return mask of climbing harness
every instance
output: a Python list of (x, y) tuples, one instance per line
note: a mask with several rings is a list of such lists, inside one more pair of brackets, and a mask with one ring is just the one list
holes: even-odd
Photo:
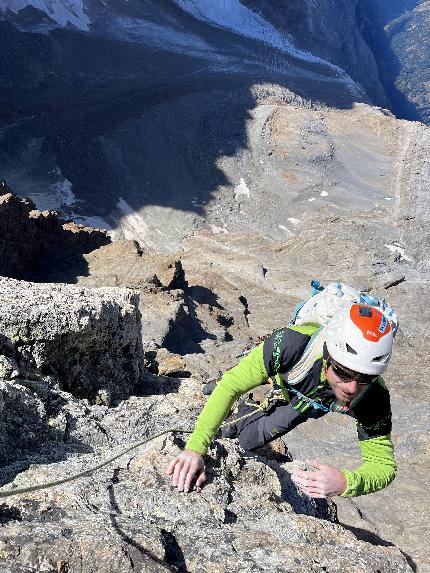
[(88, 476), (94, 473), (100, 469), (110, 464), (127, 453), (149, 442), (169, 433), (183, 433), (187, 434), (192, 433), (193, 430), (187, 430), (175, 428), (171, 428), (152, 436), (144, 439), (130, 446), (128, 446), (117, 454), (98, 464), (71, 476), (50, 482), (48, 482), (26, 487), (3, 491), (0, 490), (0, 498), (4, 499), (9, 497), (31, 492), (43, 490), (74, 481), (79, 478)]
[[(223, 429), (233, 425), (241, 421), (250, 417), (259, 411), (262, 412), (267, 412), (274, 402), (280, 398), (273, 393), (276, 392), (272, 390), (272, 392), (260, 403), (246, 401), (245, 405), (254, 407), (254, 410), (243, 415), (238, 418), (233, 419), (229, 421), (226, 421), (221, 424), (221, 428)], [(283, 395), (281, 399), (285, 400)]]

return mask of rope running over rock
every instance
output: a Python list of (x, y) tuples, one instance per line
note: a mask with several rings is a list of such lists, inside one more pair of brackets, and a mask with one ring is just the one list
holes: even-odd
[(192, 433), (192, 430), (187, 430), (174, 428), (170, 428), (153, 436), (144, 439), (130, 446), (128, 446), (117, 454), (98, 464), (71, 476), (53, 481), (39, 484), (22, 488), (18, 488), (10, 490), (0, 491), (0, 498), (4, 499), (9, 497), (31, 492), (43, 490), (60, 485), (71, 482), (82, 477), (89, 476), (105, 466), (110, 464), (127, 453), (139, 447), (168, 433)]

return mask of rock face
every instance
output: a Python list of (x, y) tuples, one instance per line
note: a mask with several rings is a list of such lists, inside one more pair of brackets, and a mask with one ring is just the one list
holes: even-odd
[(0, 271), (1, 275), (20, 279), (33, 280), (46, 280), (54, 269), (56, 274), (61, 267), (67, 268), (74, 267), (71, 276), (76, 273), (76, 269), (81, 267), (81, 272), (86, 272), (82, 267), (82, 255), (110, 242), (106, 232), (78, 225), (74, 222), (66, 223), (60, 220), (57, 213), (52, 211), (39, 212), (31, 200), (24, 200), (13, 194), (3, 181), (0, 185)]
[[(313, 503), (297, 494), (286, 469), (280, 465), (275, 469), (263, 459), (254, 458), (244, 459), (232, 443), (220, 440), (211, 451), (211, 460), (208, 467), (209, 483), (200, 494), (195, 492), (187, 496), (179, 495), (169, 487), (162, 470), (179, 449), (168, 438), (158, 440), (98, 476), (59, 490), (30, 495), (12, 500), (3, 508), (4, 522), (0, 536), (1, 550), (0, 563), (9, 561), (9, 572), (14, 573), (31, 566), (39, 571), (48, 572), (56, 568), (70, 571), (126, 572), (139, 571), (239, 572), (270, 571), (278, 572), (341, 571), (348, 570), (353, 562), (357, 572), (404, 573), (411, 571), (402, 554), (394, 547), (375, 547), (367, 543), (357, 541), (352, 533), (329, 521), (330, 514), (325, 503)], [(35, 469), (14, 482), (20, 485), (43, 478), (44, 473)], [(59, 474), (79, 466), (69, 462), (67, 466), (54, 464), (49, 473)], [(25, 533), (31, 525), (31, 538)]]
[[(130, 453), (98, 473), (65, 486), (9, 498), (0, 507), (0, 570), (12, 573), (35, 569), (40, 572), (65, 571), (129, 572), (134, 571), (256, 571), (346, 571), (351, 561), (364, 564), (357, 572), (406, 572), (411, 570), (398, 548), (378, 547), (360, 541), (336, 523), (335, 507), (324, 500), (312, 500), (299, 494), (288, 475), (294, 464), (279, 464), (270, 459), (256, 455), (246, 457), (233, 440), (215, 441), (208, 460), (208, 482), (202, 491), (183, 496), (172, 489), (163, 471), (182, 443), (180, 434), (168, 434)], [(55, 479), (80, 471), (137, 440), (169, 428), (186, 429), (196, 412), (196, 379), (177, 381), (176, 389), (165, 379), (152, 377), (153, 395), (131, 397), (114, 408), (76, 398), (84, 386), (82, 379), (66, 384), (59, 363), (74, 376), (69, 341), (83, 338), (81, 349), (90, 347), (104, 367), (109, 360), (117, 373), (110, 390), (125, 372), (132, 387), (133, 369), (123, 367), (130, 352), (137, 363), (140, 355), (131, 345), (140, 334), (135, 297), (123, 289), (86, 290), (71, 286), (35, 285), (2, 278), (0, 285), (1, 298), (5, 301), (1, 310), (2, 359), (4, 379), (0, 383), (2, 413), (1, 444), (9, 447), (9, 462), (18, 453), (20, 459), (1, 468), (2, 481), (21, 487)], [(92, 353), (80, 354), (80, 371), (101, 377)], [(51, 364), (49, 376), (42, 370)], [(27, 300), (21, 295), (25, 288)]]
[(17, 459), (22, 459), (25, 451), (40, 446), (40, 443), (55, 437), (56, 433), (47, 423), (48, 416), (44, 401), (33, 390), (37, 383), (30, 381), (23, 381), (17, 380), (13, 382), (2, 379), (0, 383), (0, 410), (1, 414), (0, 433), (0, 459), (2, 463)]
[(245, 0), (243, 3), (262, 15), (278, 29), (284, 31), (294, 39), (294, 43), (300, 48), (315, 54), (336, 64), (345, 71), (364, 88), (374, 104), (387, 107), (387, 98), (379, 81), (376, 64), (377, 54), (373, 54), (364, 41), (357, 25), (356, 8), (359, 0), (334, 2), (326, 1), (315, 3), (308, 0), (295, 0), (287, 3), (281, 0)]
[[(140, 297), (139, 307), (142, 315), (142, 340), (146, 351), (154, 351), (160, 347), (170, 354), (180, 353), (185, 354), (202, 353), (206, 342), (215, 340), (228, 341), (233, 339), (234, 334), (238, 334), (242, 323), (243, 313), (240, 307), (240, 293), (236, 293), (235, 299), (239, 304), (239, 309), (235, 309), (232, 314), (224, 308), (210, 288), (203, 284), (195, 284), (190, 288), (186, 279), (180, 256), (158, 255), (143, 252), (135, 241), (119, 240), (110, 245), (102, 247), (84, 256), (88, 269), (88, 276), (77, 277), (78, 285), (95, 287), (120, 285), (139, 289)], [(173, 356), (164, 356), (162, 361), (175, 360)]]
[[(77, 471), (133, 442), (172, 425), (189, 429), (203, 405), (202, 386), (236, 363), (239, 352), (288, 320), (296, 303), (309, 295), (309, 280), (342, 281), (388, 299), (399, 313), (401, 325), (387, 379), (392, 398), (394, 440), (399, 469), (395, 482), (381, 493), (352, 500), (337, 499), (338, 518), (348, 531), (331, 522), (334, 508), (301, 498), (288, 480), (288, 468), (265, 457), (247, 457), (230, 441), (216, 441), (209, 457), (210, 479), (206, 487), (186, 498), (169, 489), (163, 469), (182, 444), (181, 437), (164, 439), (128, 455), (92, 477), (51, 491), (11, 498), (1, 508), (0, 570), (51, 571), (207, 570), (390, 571), (430, 571), (427, 542), (429, 486), (428, 311), (430, 223), (428, 205), (430, 131), (424, 125), (396, 120), (389, 111), (362, 103), (382, 97), (372, 60), (353, 21), (357, 2), (205, 1), (94, 3), (87, 1), (85, 15), (77, 1), (75, 14), (93, 19), (94, 27), (85, 35), (66, 28), (47, 33), (54, 23), (40, 17), (36, 23), (45, 34), (31, 34), (36, 10), (14, 15), (13, 22), (0, 22), (3, 44), (15, 47), (0, 54), (5, 88), (0, 94), (3, 126), (0, 132), (0, 159), (4, 177), (12, 179), (23, 196), (31, 192), (39, 204), (57, 199), (65, 213), (102, 216), (122, 239), (112, 244), (91, 243), (92, 233), (61, 224), (50, 211), (34, 212), (34, 205), (6, 194), (0, 207), (18, 214), (1, 226), (3, 270), (11, 262), (25, 274), (40, 260), (51, 260), (52, 281), (78, 281), (78, 287), (43, 286), (7, 281), (0, 284), (0, 367), (2, 484), (24, 485)], [(315, 459), (352, 470), (360, 461), (354, 422), (334, 415), (299, 427), (285, 439), (295, 459)], [(80, 267), (62, 263), (70, 245), (62, 240), (66, 231), (78, 247)], [(41, 229), (47, 232), (42, 253), (29, 249)], [(344, 66), (369, 90), (367, 94), (336, 65)], [(139, 290), (139, 298), (118, 292), (120, 285)], [(313, 51), (325, 61), (291, 49), (290, 33), (296, 48)], [(402, 9), (416, 2), (377, 2)], [(61, 244), (60, 259), (44, 253)], [(255, 11), (242, 18), (246, 5)]]
[[(267, 90), (251, 121), (248, 147), (241, 155), (219, 164), (232, 179), (246, 172), (254, 184), (241, 183), (235, 197), (225, 190), (206, 209), (207, 225), (182, 242), (182, 251), (169, 255), (154, 254), (146, 243), (141, 247), (134, 241), (117, 241), (84, 256), (87, 275), (78, 277), (79, 288), (124, 285), (140, 290), (142, 361), (151, 372), (144, 372), (145, 397), (133, 397), (116, 408), (108, 408), (109, 395), (97, 390), (89, 400), (74, 397), (55, 379), (56, 371), (37, 369), (34, 382), (24, 384), (23, 409), (31, 422), (27, 427), (18, 419), (7, 418), (10, 430), (4, 431), (5, 459), (18, 460), (4, 469), (3, 480), (9, 482), (31, 463), (40, 465), (40, 479), (49, 479), (49, 468), (59, 461), (89, 462), (88, 451), (97, 448), (101, 456), (109, 455), (108, 444), (128, 443), (172, 423), (181, 427), (184, 422), (192, 423), (202, 403), (201, 384), (219, 377), (222, 371), (235, 364), (238, 352), (288, 320), (296, 303), (308, 296), (308, 282), (315, 277), (327, 282), (339, 279), (388, 299), (400, 314), (401, 324), (394, 358), (386, 379), (393, 398), (394, 437), (400, 473), (390, 488), (378, 494), (349, 501), (338, 500), (339, 520), (360, 538), (378, 546), (394, 543), (404, 551), (410, 565), (426, 571), (428, 550), (409, 523), (424, 530), (427, 526), (428, 484), (425, 478), (430, 462), (428, 458), (428, 401), (425, 375), (429, 367), (426, 337), (429, 256), (424, 244), (428, 228), (426, 173), (428, 166), (428, 129), (417, 123), (399, 122), (382, 110), (360, 105), (349, 111), (304, 109), (281, 101), (279, 90)], [(321, 461), (352, 470), (360, 462), (354, 426), (329, 417), (313, 425), (304, 425), (286, 438), (294, 458), (317, 457)], [(8, 387), (31, 377), (16, 376), (22, 363), (6, 342), (0, 368)], [(5, 509), (5, 516), (36, 514), (12, 504)], [(26, 441), (10, 445), (17, 426), (21, 424)], [(148, 239), (155, 245), (166, 226), (153, 218), (159, 229)], [(29, 362), (34, 369), (33, 348), (23, 342)], [(3, 391), (4, 400), (13, 406), (17, 396)], [(34, 454), (29, 457), (26, 442), (33, 446)], [(177, 552), (171, 552), (166, 559), (177, 559)], [(286, 185), (290, 201), (283, 201)], [(26, 472), (17, 479), (27, 483)], [(49, 554), (47, 538), (41, 543)], [(138, 229), (148, 236), (144, 223)], [(37, 343), (34, 356), (40, 357)], [(44, 398), (48, 386), (50, 399)]]
[(137, 309), (137, 295), (124, 289), (77, 289), (67, 285), (33, 284), (0, 277), (0, 328), (2, 345), (11, 361), (6, 378), (12, 378), (17, 383), (30, 372), (37, 372), (39, 376), (52, 375), (59, 382), (60, 388), (77, 397), (86, 398), (93, 402), (102, 395), (107, 402), (127, 395), (138, 386), (141, 374), (142, 352), (140, 334), (140, 314)]
[(375, 55), (380, 78), (390, 102), (390, 108), (397, 116), (412, 120), (418, 120), (430, 124), (430, 102), (429, 69), (430, 41), (428, 31), (430, 23), (430, 6), (428, 0), (411, 0), (391, 1), (359, 0), (357, 14), (363, 36)]

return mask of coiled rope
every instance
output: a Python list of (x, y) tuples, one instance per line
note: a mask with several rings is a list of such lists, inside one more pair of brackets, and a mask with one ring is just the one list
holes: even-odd
[(170, 428), (148, 438), (143, 439), (136, 443), (123, 449), (117, 454), (98, 464), (80, 472), (72, 475), (68, 477), (56, 480), (22, 488), (18, 488), (2, 491), (0, 489), (0, 498), (4, 499), (9, 497), (31, 492), (43, 490), (74, 481), (74, 480), (91, 475), (100, 469), (108, 465), (129, 452), (149, 442), (169, 433), (182, 433), (187, 434), (192, 433), (192, 430), (187, 430), (175, 428)]

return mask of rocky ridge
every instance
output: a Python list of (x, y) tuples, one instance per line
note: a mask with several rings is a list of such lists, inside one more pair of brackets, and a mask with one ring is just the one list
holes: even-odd
[(56, 211), (38, 211), (34, 203), (28, 199), (21, 199), (12, 192), (4, 180), (0, 185), (0, 267), (2, 275), (25, 280), (46, 280), (51, 269), (66, 269), (72, 266), (73, 270), (69, 277), (76, 275), (76, 267), (81, 265), (80, 272), (84, 273), (82, 255), (111, 242), (105, 230), (98, 230), (71, 222), (62, 221)]
[[(376, 546), (362, 541), (337, 524), (335, 506), (324, 500), (312, 500), (300, 494), (288, 476), (294, 463), (279, 463), (263, 455), (245, 456), (232, 440), (215, 440), (208, 461), (208, 483), (201, 491), (185, 496), (173, 491), (163, 469), (183, 444), (181, 434), (169, 434), (130, 453), (98, 473), (64, 486), (9, 498), (0, 507), (0, 571), (101, 571), (250, 571), (341, 571), (348, 568), (358, 572), (410, 572), (406, 558), (396, 548)], [(107, 344), (99, 348), (97, 364), (106, 364), (116, 352), (120, 361), (128, 357), (117, 341), (123, 340), (138, 346), (141, 335), (136, 296), (125, 289), (91, 289), (62, 285), (38, 285), (1, 278), (1, 293), (9, 293), (5, 305), (16, 310), (12, 315), (2, 311), (2, 379), (1, 386), (2, 406), (1, 434), (3, 463), (2, 482), (10, 489), (70, 475), (144, 437), (148, 437), (169, 427), (187, 429), (198, 408), (199, 378), (162, 378), (141, 370), (136, 387), (136, 375), (130, 375), (137, 360), (143, 366), (143, 356), (134, 351), (116, 376), (125, 376), (131, 396), (112, 407), (102, 400), (81, 397), (81, 384), (66, 386), (62, 372), (45, 373), (49, 357), (60, 353), (66, 362), (71, 354), (66, 345), (49, 351), (49, 339), (45, 343), (45, 361), (40, 361), (39, 329), (49, 327), (49, 338), (75, 336), (77, 323), (82, 345), (91, 347), (97, 338), (86, 329), (81, 317), (89, 317), (94, 332), (103, 332)], [(24, 321), (31, 299), (52, 293), (53, 297), (47, 316), (56, 315), (57, 320)], [(105, 373), (93, 367), (87, 378), (105, 390)], [(92, 357), (80, 355), (82, 368)], [(56, 293), (63, 298), (62, 306), (55, 302)], [(100, 303), (107, 306), (104, 315), (98, 310)]]
[[(31, 192), (50, 208), (16, 234), (5, 218), (0, 237), (7, 237), (0, 275), (11, 261), (23, 279), (78, 283), (77, 288), (4, 282), (7, 337), (0, 349), (0, 375), (5, 424), (0, 432), (4, 463), (1, 482), (20, 486), (79, 469), (117, 448), (164, 428), (166, 423), (191, 423), (203, 404), (202, 385), (236, 362), (237, 353), (288, 320), (296, 303), (308, 296), (309, 279), (341, 280), (388, 299), (399, 313), (401, 326), (387, 380), (393, 400), (393, 436), (400, 470), (394, 483), (381, 493), (352, 500), (336, 499), (339, 525), (333, 525), (333, 505), (319, 506), (299, 496), (287, 477), (288, 466), (262, 454), (250, 460), (229, 441), (216, 442), (209, 461), (212, 482), (189, 498), (170, 490), (162, 469), (181, 443), (181, 436), (157, 441), (91, 478), (58, 489), (10, 500), (2, 507), (3, 539), (0, 549), (4, 570), (28, 571), (107, 570), (155, 569), (208, 570), (208, 552), (216, 545), (223, 550), (210, 555), (215, 569), (321, 570), (394, 571), (398, 570), (430, 571), (425, 533), (428, 529), (429, 407), (426, 374), (430, 367), (427, 339), (429, 276), (429, 129), (421, 124), (396, 120), (388, 110), (363, 104), (382, 95), (371, 56), (354, 26), (354, 2), (320, 2), (318, 20), (311, 19), (315, 2), (288, 2), (288, 21), (283, 15), (284, 2), (258, 2), (268, 21), (284, 35), (293, 34), (297, 47), (318, 53), (357, 74), (367, 95), (331, 65), (283, 54), (277, 48), (184, 13), (171, 2), (126, 3), (134, 26), (121, 29), (103, 12), (119, 5), (96, 5), (92, 16), (101, 18), (91, 34), (64, 29), (38, 15), (39, 34), (30, 33), (36, 10), (0, 22), (3, 43), (15, 47), (0, 54), (7, 89), (0, 91), (4, 123), (0, 132), (0, 157), (3, 173), (23, 196)], [(360, 462), (354, 426), (329, 415), (315, 425), (308, 423), (287, 436), (288, 449), (297, 460), (311, 458), (351, 469)], [(72, 235), (88, 245), (63, 266), (62, 254), (69, 252), (63, 226), (50, 211), (54, 198), (69, 215), (99, 215), (114, 228), (117, 237), (133, 239), (91, 244), (89, 230)], [(63, 248), (50, 259), (45, 250), (30, 251), (42, 225)], [(6, 207), (18, 207), (30, 219), (20, 200), (7, 195)], [(39, 275), (22, 275), (37, 260)], [(39, 295), (49, 309), (48, 315), (34, 304)], [(90, 324), (101, 340), (97, 341), (84, 325)], [(188, 517), (196, 507), (197, 528)], [(123, 285), (139, 293), (131, 294), (118, 289)], [(331, 22), (346, 23), (333, 31)]]
[[(383, 110), (358, 105), (351, 111), (309, 108), (304, 101), (283, 100), (283, 91), (273, 87), (259, 92), (259, 105), (248, 122), (249, 147), (242, 153), (218, 164), (229, 179), (238, 180), (242, 174), (249, 196), (243, 186), (232, 196), (225, 186), (206, 208), (206, 224), (182, 241), (182, 230), (174, 235), (179, 251), (159, 255), (145, 239), (148, 235), (138, 235), (139, 242), (121, 239), (82, 256), (85, 272), (74, 279), (83, 288), (128, 286), (139, 291), (145, 393), (152, 394), (151, 413), (160, 400), (169, 413), (177, 408), (180, 421), (194, 419), (202, 403), (201, 386), (209, 380), (216, 380), (222, 371), (235, 364), (238, 352), (286, 321), (298, 301), (308, 296), (308, 281), (316, 277), (326, 282), (340, 279), (388, 299), (398, 312), (402, 322), (393, 361), (387, 379), (393, 398), (394, 435), (399, 463), (399, 476), (387, 491), (351, 501), (337, 500), (339, 520), (360, 539), (384, 547), (394, 543), (402, 549), (411, 567), (424, 572), (428, 569), (427, 552), (414, 528), (427, 529), (428, 485), (424, 475), (429, 464), (427, 436), (429, 421), (423, 372), (429, 369), (426, 336), (429, 258), (425, 245), (428, 232), (428, 197), (429, 140), (428, 129), (420, 124), (398, 121)], [(311, 456), (342, 467), (354, 467), (359, 461), (354, 427), (329, 416), (315, 428), (311, 424), (298, 428), (286, 440), (294, 458), (305, 459)], [(77, 438), (86, 444), (106, 446), (100, 420), (116, 409), (97, 410), (110, 396), (94, 393), (83, 415), (78, 397), (72, 405), (81, 412), (67, 428), (77, 427)], [(154, 216), (152, 221), (159, 250), (172, 239), (163, 237), (167, 222)], [(141, 438), (142, 417), (131, 430), (130, 440)], [(123, 433), (103, 426), (106, 434), (117, 435), (122, 444)], [(90, 430), (79, 426), (93, 412)], [(57, 268), (57, 280), (68, 280), (66, 274)], [(140, 403), (139, 396), (124, 402), (125, 411), (134, 400)], [(12, 361), (6, 371), (13, 373), (16, 369)], [(155, 428), (153, 417), (144, 422)], [(46, 458), (39, 458), (42, 473)], [(68, 450), (55, 458), (70, 456)], [(286, 185), (289, 201), (283, 200)], [(40, 403), (34, 410), (44, 413)], [(16, 470), (8, 470), (8, 480)]]

